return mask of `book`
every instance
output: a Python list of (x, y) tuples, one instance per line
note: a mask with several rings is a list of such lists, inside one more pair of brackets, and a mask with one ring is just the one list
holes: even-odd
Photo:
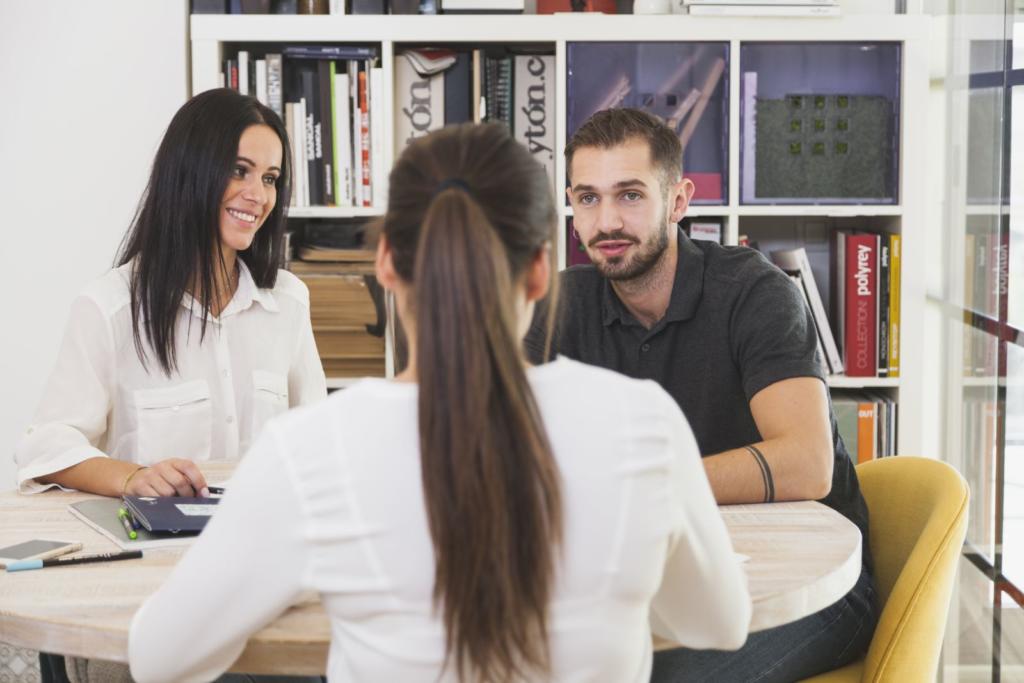
[(259, 59), (255, 61), (255, 95), (258, 101), (265, 106), (269, 106), (269, 100), (267, 80), (267, 63), (265, 59)]
[(878, 335), (878, 364), (877, 377), (888, 377), (889, 327), (889, 306), (890, 274), (889, 241), (887, 235), (880, 235), (879, 248), (877, 325)]
[(200, 533), (215, 511), (220, 499), (215, 497), (183, 497), (123, 496), (123, 502), (133, 517), (149, 532), (180, 533)]
[(351, 116), (349, 92), (349, 78), (347, 73), (338, 73), (335, 62), (330, 62), (330, 70), (333, 77), (332, 84), (331, 99), (333, 103), (332, 114), (334, 118), (333, 128), (334, 164), (336, 201), (339, 206), (353, 206), (352, 185), (352, 172), (353, 168), (351, 134)]
[(283, 56), (292, 59), (333, 60), (366, 59), (377, 57), (378, 53), (377, 46), (340, 46), (294, 45), (283, 48)]
[(839, 0), (683, 0), (684, 6), (703, 5), (736, 5), (759, 6), (784, 5), (794, 6), (798, 5), (807, 6), (814, 6), (819, 5), (830, 6), (837, 6), (840, 4)]
[(524, 145), (547, 172), (553, 193), (557, 193), (555, 174), (555, 57), (551, 55), (516, 55), (514, 59), (513, 85), (514, 89), (512, 127), (514, 137)]
[(249, 82), (250, 60), (248, 51), (240, 51), (237, 53), (238, 71), (238, 90), (241, 95), (250, 95)]
[(317, 61), (317, 86), (319, 101), (319, 114), (316, 131), (317, 135), (316, 145), (318, 154), (321, 162), (320, 169), (322, 173), (323, 191), (323, 204), (329, 206), (337, 206), (335, 183), (334, 162), (333, 101), (331, 97), (332, 80), (331, 75), (333, 62), (325, 60)]
[(266, 61), (267, 75), (267, 106), (284, 119), (282, 76), (283, 63), (281, 54), (277, 53), (268, 53), (265, 57)]
[(198, 536), (194, 533), (182, 533), (178, 534), (150, 532), (143, 528), (137, 530), (137, 539), (133, 540), (129, 539), (118, 517), (118, 511), (122, 506), (121, 499), (104, 497), (86, 500), (68, 505), (68, 511), (84, 523), (122, 548), (128, 550), (143, 550), (162, 547), (168, 547), (188, 545)]
[(445, 71), (455, 64), (457, 60), (457, 53), (451, 49), (429, 48), (418, 48), (405, 51), (402, 53), (420, 76), (428, 76)]
[(377, 207), (385, 207), (387, 202), (387, 184), (388, 168), (385, 160), (384, 147), (384, 130), (385, 110), (387, 103), (384, 88), (383, 68), (378, 66), (372, 66), (369, 70), (369, 80), (370, 142), (371, 194), (371, 205)]
[(722, 226), (720, 222), (712, 221), (701, 221), (695, 220), (689, 223), (689, 235), (691, 239), (715, 242), (720, 244), (722, 237)]
[(309, 189), (309, 201), (311, 205), (325, 205), (323, 179), (322, 129), (317, 69), (315, 64), (298, 67), (301, 80), (301, 89), (305, 118), (305, 145), (307, 165), (307, 181)]
[(371, 139), (369, 105), (369, 83), (368, 64), (364, 63), (358, 73), (358, 91), (360, 131), (360, 150), (362, 162), (361, 166), (362, 200), (362, 206), (367, 207), (372, 205)]
[(855, 455), (857, 464), (869, 461), (876, 457), (877, 404), (866, 397), (858, 404), (857, 421), (857, 453), (850, 452), (851, 458)]
[[(803, 280), (799, 272), (788, 273), (788, 276), (802, 296), (809, 313), (810, 310), (810, 302), (808, 298), (806, 283)], [(817, 355), (824, 374), (827, 375), (831, 372), (829, 366), (822, 344), (820, 333), (817, 329), (817, 325), (815, 324)]]
[(889, 235), (890, 256), (889, 317), (889, 332), (888, 336), (889, 350), (888, 356), (889, 362), (889, 377), (899, 377), (900, 373), (900, 314), (901, 278), (900, 274), (901, 264), (901, 236), (897, 234)]
[(376, 253), (373, 249), (361, 248), (339, 248), (311, 245), (297, 247), (297, 257), (303, 261), (319, 261), (336, 262), (341, 261), (374, 262)]
[(445, 14), (487, 14), (500, 13), (516, 14), (524, 12), (525, 0), (442, 0), (441, 8)]
[(848, 377), (874, 377), (877, 372), (877, 315), (878, 253), (879, 235), (867, 233), (846, 233), (845, 238), (845, 314), (844, 364)]
[(693, 15), (716, 16), (791, 16), (795, 17), (804, 16), (812, 17), (841, 16), (840, 7), (833, 5), (690, 5), (689, 14)]
[(306, 100), (301, 98), (295, 104), (294, 110), (295, 114), (294, 120), (295, 137), (292, 141), (296, 151), (296, 172), (301, 179), (301, 186), (302, 193), (300, 206), (307, 207), (311, 205), (311, 193), (309, 172), (308, 168), (309, 150), (307, 127)]
[(479, 48), (472, 51), (472, 112), (473, 116), (472, 121), (477, 123), (482, 121), (484, 116), (481, 93), (482, 93), (482, 52)]
[(353, 163), (352, 182), (353, 205), (359, 207), (363, 206), (363, 189), (362, 132), (361, 117), (359, 105), (359, 75), (361, 62), (357, 60), (348, 60), (347, 65), (349, 84), (349, 98), (351, 107), (352, 135), (351, 133)]
[(396, 153), (414, 140), (442, 127), (445, 123), (445, 75), (439, 72), (431, 75), (423, 75), (416, 70), (416, 62), (408, 52), (399, 55), (395, 62)]
[(786, 273), (799, 273), (805, 288), (805, 292), (823, 348), (825, 361), (833, 374), (838, 374), (844, 371), (843, 361), (831, 329), (829, 319), (820, 294), (807, 253), (803, 246), (796, 249), (773, 251), (770, 259)]
[(444, 95), (444, 113), (443, 117), (445, 125), (472, 121), (472, 76), (471, 71), (472, 59), (469, 52), (458, 52), (456, 56), (454, 63), (444, 71), (443, 91)]
[(852, 461), (856, 461), (858, 450), (858, 416), (859, 400), (849, 392), (841, 391), (833, 391), (831, 400), (840, 436)]

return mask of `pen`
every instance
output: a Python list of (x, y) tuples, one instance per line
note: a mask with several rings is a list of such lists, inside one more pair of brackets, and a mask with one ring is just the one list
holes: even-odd
[(127, 535), (130, 540), (137, 540), (138, 534), (129, 520), (129, 511), (122, 506), (118, 511), (118, 518)]
[(35, 559), (15, 562), (7, 564), (7, 571), (11, 572), (43, 568), (90, 563), (125, 560), (143, 558), (142, 550), (134, 550), (115, 553), (110, 553), (47, 559), (43, 560)]
[(134, 515), (131, 509), (125, 505), (122, 508), (126, 513), (127, 518), (132, 528), (137, 531), (142, 528), (142, 525)]

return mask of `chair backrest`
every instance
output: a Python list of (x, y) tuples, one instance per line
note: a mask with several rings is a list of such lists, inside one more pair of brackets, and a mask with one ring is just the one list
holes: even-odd
[(870, 544), (882, 609), (878, 625), (866, 657), (862, 681), (907, 683), (935, 680), (957, 564), (966, 531), (969, 494), (966, 482), (954, 468), (943, 462), (914, 456), (896, 456), (867, 462), (857, 466), (858, 479), (869, 510), (870, 524)]

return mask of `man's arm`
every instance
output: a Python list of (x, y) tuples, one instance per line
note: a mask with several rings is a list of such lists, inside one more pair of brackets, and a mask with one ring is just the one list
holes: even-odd
[(823, 381), (815, 377), (795, 377), (775, 382), (755, 394), (750, 401), (751, 412), (763, 440), (746, 448), (734, 449), (706, 457), (702, 460), (718, 504), (760, 503), (768, 501), (815, 500), (825, 497), (830, 492), (834, 457), (827, 390)]

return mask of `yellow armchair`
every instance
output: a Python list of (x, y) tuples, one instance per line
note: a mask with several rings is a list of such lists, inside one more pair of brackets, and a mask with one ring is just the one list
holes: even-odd
[(952, 467), (944, 462), (913, 456), (896, 456), (867, 462), (857, 466), (858, 479), (869, 510), (869, 542), (874, 561), (875, 578), (882, 610), (877, 628), (865, 657), (843, 668), (807, 679), (802, 683), (900, 683), (931, 682), (935, 680), (957, 564), (966, 531), (969, 491), (963, 477)]

